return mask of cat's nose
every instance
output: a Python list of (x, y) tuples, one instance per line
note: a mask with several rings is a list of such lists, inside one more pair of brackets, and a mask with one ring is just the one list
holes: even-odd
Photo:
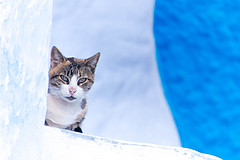
[(76, 94), (76, 88), (72, 87), (70, 87), (69, 90), (70, 95), (73, 96), (74, 94), (75, 92)]

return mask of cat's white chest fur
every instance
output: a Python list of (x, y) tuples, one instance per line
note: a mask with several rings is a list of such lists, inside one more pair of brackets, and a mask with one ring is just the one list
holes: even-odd
[(47, 111), (46, 118), (47, 119), (51, 120), (52, 122), (61, 126), (61, 128), (65, 128), (72, 124), (76, 123), (77, 121), (77, 117), (82, 114), (85, 114), (86, 112), (86, 108), (82, 109), (81, 106), (81, 98), (80, 100), (73, 103), (70, 103), (55, 97), (50, 94), (48, 94), (48, 107)]

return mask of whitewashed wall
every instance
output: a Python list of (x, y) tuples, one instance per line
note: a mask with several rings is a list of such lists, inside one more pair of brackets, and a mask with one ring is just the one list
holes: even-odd
[(181, 145), (176, 127), (170, 110), (164, 96), (156, 64), (154, 39), (153, 34), (153, 22), (154, 0), (107, 0), (95, 1), (73, 0), (69, 1), (63, 0), (55, 0), (53, 4), (53, 26), (51, 40), (51, 44), (59, 47), (63, 54), (80, 58), (84, 58), (89, 57), (97, 52), (102, 52), (96, 71), (96, 76), (95, 83), (89, 95), (88, 113), (82, 129), (86, 133), (100, 136), (139, 142), (151, 143), (172, 146), (179, 146)]
[(27, 158), (37, 160), (41, 159), (40, 151), (42, 150), (43, 125), (46, 106), (46, 99), (48, 80), (49, 47), (52, 12), (52, 0), (0, 0), (0, 159), (3, 160), (21, 160)]

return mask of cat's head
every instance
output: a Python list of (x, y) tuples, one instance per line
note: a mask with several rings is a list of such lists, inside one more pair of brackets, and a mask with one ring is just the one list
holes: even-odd
[(68, 102), (75, 102), (84, 98), (86, 94), (90, 89), (94, 82), (94, 74), (96, 66), (100, 56), (100, 52), (95, 55), (87, 59), (68, 58), (64, 57), (60, 51), (54, 46), (52, 49), (51, 54), (51, 64), (49, 74), (49, 94), (51, 94), (56, 97), (64, 100)]

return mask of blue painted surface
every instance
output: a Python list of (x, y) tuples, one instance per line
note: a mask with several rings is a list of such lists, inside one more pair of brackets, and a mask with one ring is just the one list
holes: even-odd
[(183, 147), (191, 148), (201, 152), (215, 155), (226, 160), (240, 160), (240, 0), (230, 1), (232, 0), (156, 0), (155, 8), (154, 27), (154, 32), (156, 43), (157, 60), (165, 94), (168, 101), (177, 125)]

